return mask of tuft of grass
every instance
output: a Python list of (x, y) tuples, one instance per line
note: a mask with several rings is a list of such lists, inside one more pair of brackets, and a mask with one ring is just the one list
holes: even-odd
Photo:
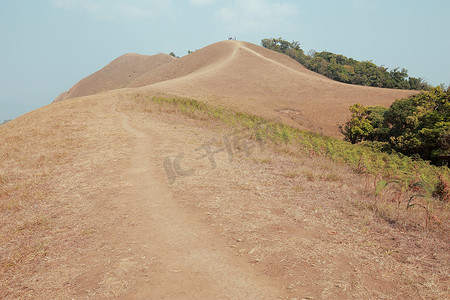
[(274, 161), (270, 158), (264, 158), (260, 160), (259, 159), (259, 163), (264, 164), (272, 164), (273, 162)]
[(41, 216), (29, 221), (27, 221), (21, 224), (17, 227), (17, 231), (31, 230), (33, 231), (42, 230), (46, 230), (50, 229), (50, 223), (48, 219), (45, 217)]
[(315, 181), (316, 179), (316, 175), (310, 171), (306, 171), (305, 173), (304, 171), (304, 174), (307, 180), (310, 181)]
[(295, 178), (299, 176), (300, 175), (296, 172), (294, 171), (290, 171), (286, 173), (282, 176), (289, 178)]
[(297, 185), (298, 186), (294, 186), (293, 189), (294, 191), (299, 193), (305, 191), (306, 189), (305, 187)]
[(445, 176), (440, 175), (439, 178), (438, 182), (434, 191), (433, 192), (433, 196), (443, 202), (450, 202), (450, 182), (443, 177)]
[(7, 181), (7, 175), (3, 173), (0, 173), (0, 185), (4, 185)]
[(322, 179), (326, 181), (330, 181), (337, 182), (342, 181), (342, 177), (337, 174), (333, 173), (329, 173), (331, 174), (328, 174), (322, 177)]

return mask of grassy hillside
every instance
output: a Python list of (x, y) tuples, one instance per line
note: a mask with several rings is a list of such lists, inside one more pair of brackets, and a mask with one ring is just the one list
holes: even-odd
[(186, 115), (194, 119), (207, 120), (215, 119), (238, 130), (248, 130), (255, 142), (268, 142), (280, 151), (287, 152), (295, 156), (323, 157), (335, 163), (342, 164), (350, 167), (353, 171), (366, 177), (375, 201), (369, 206), (390, 222), (418, 226), (425, 228), (447, 226), (443, 221), (447, 218), (449, 210), (449, 193), (450, 171), (448, 167), (436, 167), (425, 161), (413, 159), (398, 153), (387, 154), (373, 148), (354, 144), (334, 138), (315, 133), (305, 131), (288, 126), (275, 119), (269, 120), (253, 115), (218, 106), (214, 106), (189, 98), (169, 98), (144, 95), (135, 95), (134, 102), (143, 110), (153, 111), (157, 105), (164, 110), (175, 111)]
[[(359, 299), (374, 298), (414, 299), (419, 298), (446, 299), (448, 292), (447, 272), (449, 203), (434, 197), (433, 192), (446, 190), (439, 178), (448, 179), (448, 170), (399, 156), (388, 155), (366, 148), (293, 128), (276, 119), (263, 118), (216, 105), (155, 92), (126, 89), (51, 104), (0, 126), (0, 268), (0, 298), (161, 298), (155, 288), (163, 295), (174, 288), (184, 294), (192, 289), (179, 284), (190, 280), (210, 283), (202, 278), (235, 274), (237, 285), (226, 279), (224, 286), (227, 295), (230, 286), (237, 286), (236, 292), (249, 290), (238, 285), (247, 277), (221, 266), (237, 266), (266, 278), (292, 297)], [(210, 286), (217, 287), (215, 277)], [(269, 299), (276, 297), (251, 297)]]
[[(286, 55), (243, 41), (222, 41), (208, 46), (176, 60), (171, 56), (124, 56), (99, 71), (77, 83), (70, 91), (68, 98), (119, 88), (137, 88), (199, 99), (215, 105), (223, 105), (269, 118), (281, 117), (284, 122), (295, 127), (339, 137), (341, 135), (336, 125), (345, 122), (348, 114), (348, 107), (357, 101), (363, 105), (370, 106), (379, 105), (388, 106), (398, 99), (410, 96), (418, 92), (413, 90), (385, 89), (345, 84), (329, 79), (306, 68)], [(141, 59), (148, 59), (149, 65), (139, 63)], [(147, 70), (151, 62), (161, 64), (155, 65)], [(139, 69), (134, 68), (135, 64), (140, 65)], [(167, 58), (169, 62), (163, 63)]]

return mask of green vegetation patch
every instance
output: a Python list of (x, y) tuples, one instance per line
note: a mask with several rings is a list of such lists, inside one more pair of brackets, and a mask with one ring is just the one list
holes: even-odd
[(352, 114), (351, 118), (340, 128), (346, 140), (352, 143), (362, 142), (366, 145), (387, 152), (397, 151), (409, 156), (429, 160), (436, 165), (449, 165), (450, 159), (450, 90), (443, 91), (439, 86), (430, 91), (421, 93), (402, 100), (397, 100), (388, 108), (379, 106), (373, 107), (365, 107), (360, 104), (356, 104), (350, 107)]
[(346, 83), (367, 86), (386, 88), (421, 90), (428, 90), (432, 87), (421, 78), (410, 77), (407, 70), (403, 67), (400, 71), (398, 68), (391, 70), (382, 66), (378, 66), (370, 61), (358, 61), (352, 58), (346, 56), (325, 51), (319, 52), (312, 50), (306, 55), (298, 42), (290, 42), (286, 41), (281, 38), (271, 38), (261, 40), (261, 45), (265, 48), (285, 54), (296, 60), (307, 68), (334, 80)]

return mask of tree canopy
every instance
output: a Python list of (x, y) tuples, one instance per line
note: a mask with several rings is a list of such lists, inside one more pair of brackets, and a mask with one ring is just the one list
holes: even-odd
[(377, 106), (373, 107), (365, 107), (357, 103), (349, 108), (353, 115), (345, 124), (340, 126), (341, 131), (344, 135), (346, 140), (355, 143), (366, 141), (384, 144), (384, 149), (392, 149), (410, 156), (418, 156), (423, 159), (432, 161), (435, 165), (448, 165), (450, 160), (450, 88), (446, 92), (439, 86), (430, 90), (405, 99), (395, 101), (389, 108)]
[(430, 90), (431, 86), (422, 79), (408, 76), (408, 71), (403, 68), (401, 69), (397, 68), (390, 70), (382, 66), (378, 66), (370, 61), (359, 61), (339, 54), (335, 54), (327, 51), (319, 52), (312, 50), (305, 54), (301, 48), (299, 42), (294, 41), (290, 42), (286, 41), (281, 38), (262, 39), (261, 45), (266, 48), (285, 54), (296, 60), (309, 69), (334, 80), (346, 83), (360, 85), (387, 88), (402, 89), (425, 90)]

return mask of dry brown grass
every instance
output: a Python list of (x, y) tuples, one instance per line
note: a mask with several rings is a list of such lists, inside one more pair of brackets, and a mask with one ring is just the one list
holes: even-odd
[(167, 142), (158, 147), (162, 159), (182, 151), (186, 153), (185, 166), (195, 166), (195, 175), (177, 178), (173, 188), (188, 206), (204, 210), (208, 220), (221, 228), (223, 235), (230, 238), (239, 255), (250, 255), (250, 260), (261, 272), (274, 276), (287, 278), (286, 288), (292, 291), (292, 295), (304, 295), (315, 298), (325, 298), (338, 295), (342, 298), (421, 298), (444, 299), (448, 297), (449, 269), (448, 208), (443, 206), (439, 214), (446, 224), (442, 226), (437, 223), (425, 230), (423, 226), (424, 214), (418, 207), (398, 213), (389, 190), (376, 197), (373, 183), (375, 178), (353, 172), (343, 164), (335, 163), (326, 158), (302, 152), (291, 145), (267, 145), (264, 152), (255, 151), (248, 157), (237, 151), (234, 162), (230, 164), (225, 153), (217, 156), (217, 168), (213, 170), (207, 161), (199, 163), (193, 156), (193, 149), (213, 137), (218, 138), (230, 129), (217, 123), (204, 122), (153, 104), (134, 101), (124, 103), (123, 108), (133, 115), (133, 126), (147, 130), (156, 127), (170, 133), (171, 128), (184, 133), (182, 139), (179, 134), (165, 135)]
[(108, 119), (113, 113), (109, 104), (105, 113), (105, 105), (93, 98), (60, 103), (44, 107), (11, 121), (0, 127), (0, 208), (0, 298), (7, 297), (25, 296), (28, 292), (20, 293), (19, 287), (30, 280), (30, 276), (40, 268), (43, 263), (51, 257), (61, 255), (73, 245), (76, 231), (82, 231), (78, 227), (82, 220), (89, 217), (85, 195), (95, 193), (99, 183), (91, 179), (106, 162), (118, 157), (110, 157), (111, 153), (105, 152), (104, 145), (114, 148), (120, 147), (120, 134), (116, 133), (111, 125), (115, 117)]
[(91, 95), (110, 90), (124, 88), (137, 78), (151, 70), (174, 60), (174, 58), (168, 54), (142, 55), (132, 53), (128, 53), (119, 57), (100, 70), (81, 80), (73, 86), (68, 91), (61, 93), (54, 101), (56, 102), (84, 96)]
[[(214, 138), (218, 140), (213, 147), (223, 146), (222, 135), (230, 133), (230, 128), (215, 120), (207, 121), (202, 114), (179, 112), (171, 106), (151, 104), (130, 100), (133, 93), (124, 91), (122, 100), (114, 93), (62, 102), (43, 108), (0, 127), (0, 169), (0, 298), (116, 298), (133, 289), (131, 278), (153, 266), (161, 263), (134, 253), (136, 260), (122, 261), (123, 255), (139, 237), (126, 235), (138, 228), (137, 220), (130, 218), (141, 213), (126, 210), (128, 215), (117, 215), (120, 207), (132, 206), (133, 194), (114, 202), (118, 194), (136, 184), (123, 177), (136, 144), (121, 128), (119, 117), (113, 110), (114, 106), (130, 115), (132, 126), (150, 134), (159, 142), (153, 144), (155, 160), (163, 171), (163, 158), (185, 152), (184, 166), (195, 169), (193, 176), (180, 176), (170, 188), (181, 207), (202, 216), (201, 224), (208, 227), (230, 247), (236, 256), (246, 261), (259, 273), (281, 283), (292, 298), (347, 298), (448, 299), (449, 241), (445, 231), (433, 230), (425, 232), (419, 227), (404, 227), (386, 222), (395, 211), (388, 189), (378, 199), (374, 195), (373, 179), (353, 172), (346, 166), (300, 150), (291, 145), (266, 145), (263, 151), (256, 149), (248, 155), (238, 147), (234, 148), (233, 163), (224, 152), (217, 154), (217, 168), (213, 169), (207, 159), (197, 160), (195, 149)], [(139, 273), (126, 274), (129, 266), (133, 266)]]
[[(418, 184), (412, 188), (413, 181), (404, 181), (410, 179), (398, 179), (389, 181), (383, 180), (383, 176), (388, 176), (392, 174), (405, 174), (412, 170), (407, 170), (399, 165), (396, 166), (400, 169), (386, 172), (381, 167), (372, 171), (376, 176), (368, 174), (367, 170), (354, 166), (356, 172), (361, 175), (361, 179), (365, 181), (368, 198), (372, 198), (370, 209), (377, 211), (377, 205), (380, 204), (381, 215), (389, 221), (405, 228), (414, 227), (445, 232), (449, 230), (449, 223), (440, 221), (448, 219), (449, 211), (447, 202), (433, 199), (429, 190), (433, 188), (429, 182), (423, 181), (421, 176), (432, 178), (435, 174), (436, 170), (431, 167), (421, 167), (424, 173), (414, 171)], [(126, 104), (130, 107), (135, 104), (134, 112), (140, 111), (160, 113), (165, 113), (169, 115), (174, 115), (174, 122), (182, 114), (186, 120), (194, 120), (207, 121), (205, 126), (215, 128), (219, 127), (224, 128), (224, 124), (217, 119), (222, 119), (234, 128), (240, 124), (231, 113), (222, 112), (210, 106), (203, 107), (201, 102), (196, 102), (190, 106), (185, 104), (183, 99), (171, 98), (163, 98), (161, 93), (154, 97), (145, 96), (132, 92), (128, 95), (134, 99), (133, 104)], [(324, 152), (316, 149), (329, 142), (318, 136), (313, 141), (314, 146), (307, 148), (308, 144), (299, 144), (295, 142), (287, 142), (275, 139), (277, 153), (286, 154), (305, 161), (303, 165), (310, 165), (303, 172), (298, 170), (288, 170), (284, 176), (290, 178), (296, 178), (301, 172), (308, 181), (323, 181), (327, 182), (342, 181), (343, 177), (336, 165), (346, 166), (337, 162), (347, 159), (351, 162), (355, 157), (361, 161), (362, 157), (358, 158), (358, 154), (350, 154), (344, 146), (344, 156), (340, 156), (341, 160), (334, 158), (332, 162), (326, 159), (318, 166), (311, 166), (307, 159), (317, 157), (326, 158), (328, 151), (337, 151), (332, 148)], [(391, 159), (390, 157), (381, 156), (372, 158), (375, 164), (384, 164), (386, 159)], [(219, 146), (224, 146), (223, 141), (218, 139)], [(380, 189), (380, 183), (389, 183)], [(288, 137), (295, 133), (286, 131)], [(246, 121), (253, 122), (248, 115)], [(235, 150), (242, 150), (238, 146)], [(315, 167), (314, 173), (310, 170)], [(410, 163), (403, 161), (404, 165)], [(415, 169), (420, 167), (416, 164)], [(444, 175), (445, 170), (441, 170)]]
[(389, 106), (395, 99), (406, 97), (417, 92), (411, 91), (375, 88), (340, 83), (308, 70), (296, 61), (287, 56), (250, 43), (235, 41), (222, 41), (208, 46), (176, 60), (169, 56), (160, 54), (148, 57), (140, 55), (128, 55), (120, 57), (104, 68), (80, 81), (71, 88), (69, 93), (62, 93), (57, 100), (89, 95), (107, 90), (128, 87), (174, 94), (180, 96), (188, 96), (215, 104), (219, 104), (270, 118), (278, 117), (288, 124), (297, 127), (334, 136), (341, 136), (337, 124), (345, 123), (348, 113), (348, 107), (358, 102), (366, 106), (379, 105)]

